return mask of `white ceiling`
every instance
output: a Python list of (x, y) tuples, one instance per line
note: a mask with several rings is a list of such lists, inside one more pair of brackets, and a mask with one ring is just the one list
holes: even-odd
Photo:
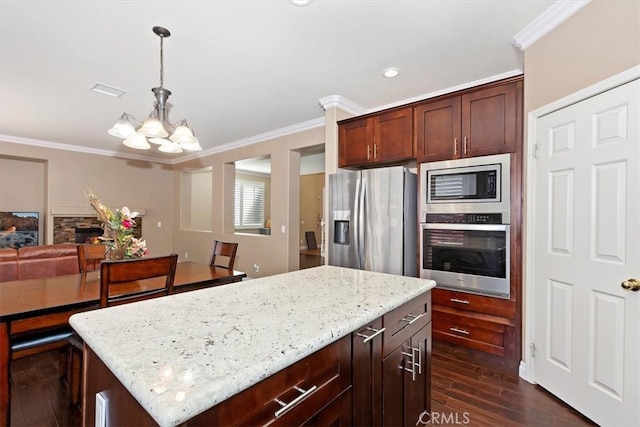
[[(427, 97), (443, 91), (521, 73), (512, 43), (512, 38), (553, 4), (554, 0), (465, 0), (359, 1), (317, 0), (302, 8), (285, 0), (271, 1), (27, 1), (0, 1), (0, 135), (4, 140), (45, 145), (66, 144), (68, 148), (170, 161), (185, 155), (168, 155), (155, 151), (138, 151), (122, 146), (121, 141), (105, 132), (124, 111), (142, 121), (151, 111), (154, 100), (151, 88), (159, 85), (159, 39), (151, 30), (153, 26), (164, 26), (173, 33), (164, 42), (164, 86), (172, 91), (170, 120), (187, 119), (207, 153), (256, 141), (265, 135), (322, 125), (324, 114), (318, 100), (337, 95), (369, 111)], [(89, 91), (97, 82), (124, 89), (128, 92), (118, 99)], [(382, 71), (390, 66), (400, 68), (401, 76), (391, 79), (382, 78)]]

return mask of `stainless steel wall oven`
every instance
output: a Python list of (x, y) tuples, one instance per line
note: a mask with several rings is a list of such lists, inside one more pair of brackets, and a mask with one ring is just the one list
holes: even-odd
[(437, 281), (437, 287), (502, 298), (510, 299), (510, 190), (509, 179), (510, 169), (509, 154), (424, 164), (420, 165), (420, 219), (421, 223), (420, 244), (420, 276)]
[(502, 224), (502, 214), (427, 214), (427, 222), (422, 224), (421, 237), (421, 277), (429, 278), (437, 282), (438, 287), (504, 298), (510, 298), (509, 268), (510, 252), (509, 248), (510, 232), (508, 224)]

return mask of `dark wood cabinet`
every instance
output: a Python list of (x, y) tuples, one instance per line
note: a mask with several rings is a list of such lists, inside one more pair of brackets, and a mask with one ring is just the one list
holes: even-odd
[(383, 359), (383, 375), (384, 379), (383, 394), (383, 425), (388, 426), (415, 426), (420, 419), (421, 415), (430, 411), (430, 363), (431, 341), (431, 324), (428, 324)]
[[(351, 384), (351, 345), (349, 337), (345, 337), (266, 379), (242, 392), (228, 399), (217, 406), (217, 425), (285, 426), (300, 425), (309, 422), (309, 417), (344, 419), (349, 415), (342, 412), (342, 403), (324, 409), (349, 388)], [(200, 422), (200, 415), (192, 420)], [(211, 422), (203, 417), (202, 421)], [(347, 412), (351, 412), (350, 406)]]
[(407, 107), (353, 120), (350, 119), (339, 123), (339, 167), (364, 167), (379, 164), (387, 164), (414, 158), (415, 154), (413, 139), (413, 115), (411, 107)]
[(353, 374), (353, 425), (364, 426), (415, 426), (422, 413), (430, 410), (430, 365), (431, 343), (431, 295), (429, 293), (404, 304), (356, 332), (352, 334)]
[(384, 330), (382, 326), (382, 318), (379, 318), (352, 334), (352, 374), (354, 387), (353, 392), (353, 426), (380, 426), (382, 419), (382, 370), (380, 369), (382, 361), (382, 342)]
[(418, 161), (422, 163), (435, 161), (452, 159), (460, 157), (461, 121), (461, 97), (457, 96), (418, 106), (414, 110), (416, 127), (416, 141)]
[(418, 162), (422, 163), (436, 161), (514, 152), (520, 140), (517, 123), (521, 115), (522, 87), (522, 80), (478, 89), (459, 95), (424, 103), (414, 108), (415, 134)]

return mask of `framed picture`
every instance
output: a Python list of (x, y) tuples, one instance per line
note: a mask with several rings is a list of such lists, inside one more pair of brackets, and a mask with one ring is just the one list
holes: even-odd
[(39, 212), (26, 212), (14, 211), (12, 212), (0, 212), (0, 248), (19, 248), (25, 246), (38, 246), (39, 224)]

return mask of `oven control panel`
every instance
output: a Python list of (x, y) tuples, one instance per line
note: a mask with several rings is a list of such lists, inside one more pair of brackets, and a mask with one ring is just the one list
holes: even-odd
[(426, 214), (426, 223), (447, 223), (451, 224), (455, 223), (466, 224), (502, 224), (502, 213), (451, 213), (449, 214)]

